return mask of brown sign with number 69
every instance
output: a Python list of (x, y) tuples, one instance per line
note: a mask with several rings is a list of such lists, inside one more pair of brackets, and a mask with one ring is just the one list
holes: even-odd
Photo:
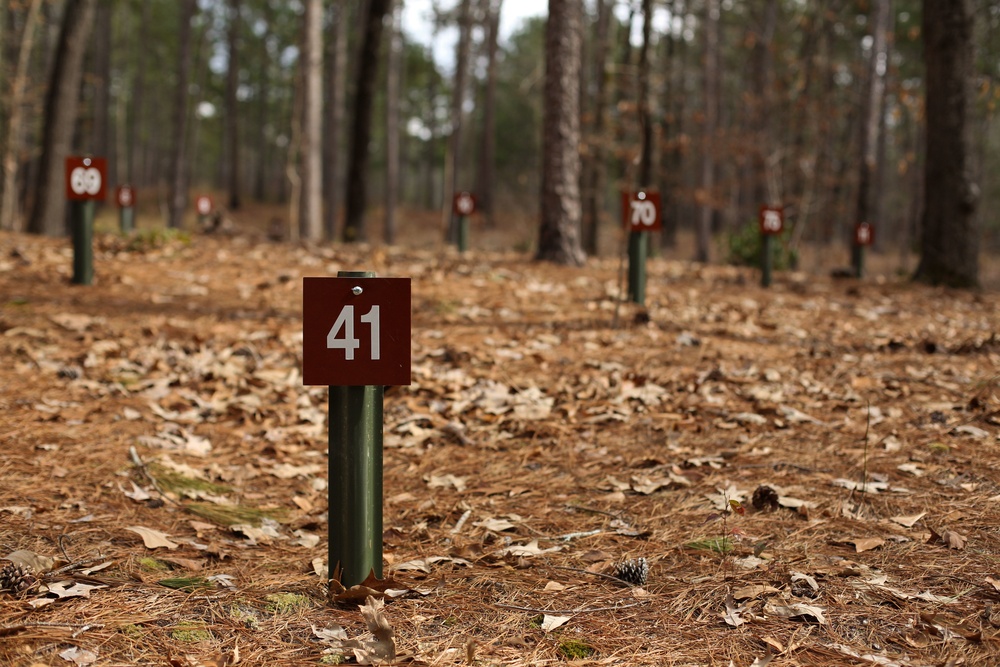
[(776, 235), (781, 233), (784, 228), (784, 209), (780, 207), (762, 205), (760, 208), (759, 219), (759, 227), (761, 235)]
[(653, 231), (660, 230), (662, 226), (661, 213), (661, 198), (659, 193), (654, 191), (622, 191), (622, 217), (625, 227), (633, 232)]
[(410, 350), (411, 324), (411, 284), (409, 278), (339, 277), (307, 277), (303, 279), (303, 382), (307, 385), (350, 386), (410, 384), (411, 362)]

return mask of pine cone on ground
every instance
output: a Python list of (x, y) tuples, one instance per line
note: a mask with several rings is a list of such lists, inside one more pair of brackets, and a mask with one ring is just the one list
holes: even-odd
[(613, 576), (627, 583), (632, 586), (643, 586), (647, 581), (649, 570), (649, 566), (645, 557), (623, 561), (616, 565)]
[(38, 584), (38, 581), (31, 570), (23, 565), (6, 560), (0, 568), (0, 592), (7, 592), (15, 595), (19, 595), (28, 591)]

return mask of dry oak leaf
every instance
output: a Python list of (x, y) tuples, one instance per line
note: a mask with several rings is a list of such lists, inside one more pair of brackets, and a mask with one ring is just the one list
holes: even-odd
[(560, 627), (568, 622), (572, 618), (569, 616), (565, 616), (544, 614), (541, 626), (542, 631), (548, 633)]
[(961, 550), (965, 548), (968, 538), (954, 531), (946, 530), (941, 535), (941, 540), (951, 549)]
[(131, 526), (124, 529), (135, 533), (141, 536), (146, 548), (153, 549), (164, 547), (170, 549), (176, 549), (180, 545), (170, 540), (168, 535), (160, 531), (140, 526)]

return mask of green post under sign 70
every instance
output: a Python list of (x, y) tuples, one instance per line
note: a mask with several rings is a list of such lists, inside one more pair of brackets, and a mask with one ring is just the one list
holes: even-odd
[(410, 385), (411, 287), (409, 278), (306, 277), (303, 284), (303, 383), (308, 385), (353, 386), (378, 385)]

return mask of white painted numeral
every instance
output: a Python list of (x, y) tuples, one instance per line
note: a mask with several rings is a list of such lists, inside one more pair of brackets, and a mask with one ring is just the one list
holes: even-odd
[(372, 360), (380, 360), (380, 337), (379, 314), (379, 306), (374, 304), (367, 314), (360, 317), (360, 321), (370, 325), (371, 331), (371, 356)]
[(631, 200), (630, 204), (632, 211), (631, 225), (637, 225), (641, 224), (647, 226), (651, 226), (655, 223), (656, 215), (655, 204), (651, 201)]
[(781, 230), (782, 222), (778, 211), (768, 210), (764, 212), (763, 228), (766, 232), (775, 233), (779, 232)]
[[(360, 346), (360, 341), (355, 337), (354, 310), (354, 305), (345, 305), (341, 311), (327, 335), (327, 349), (343, 349), (346, 361), (353, 361), (355, 357), (355, 352)], [(373, 305), (367, 314), (360, 316), (360, 322), (370, 325), (370, 347), (372, 360), (380, 360), (380, 336), (379, 305)]]

